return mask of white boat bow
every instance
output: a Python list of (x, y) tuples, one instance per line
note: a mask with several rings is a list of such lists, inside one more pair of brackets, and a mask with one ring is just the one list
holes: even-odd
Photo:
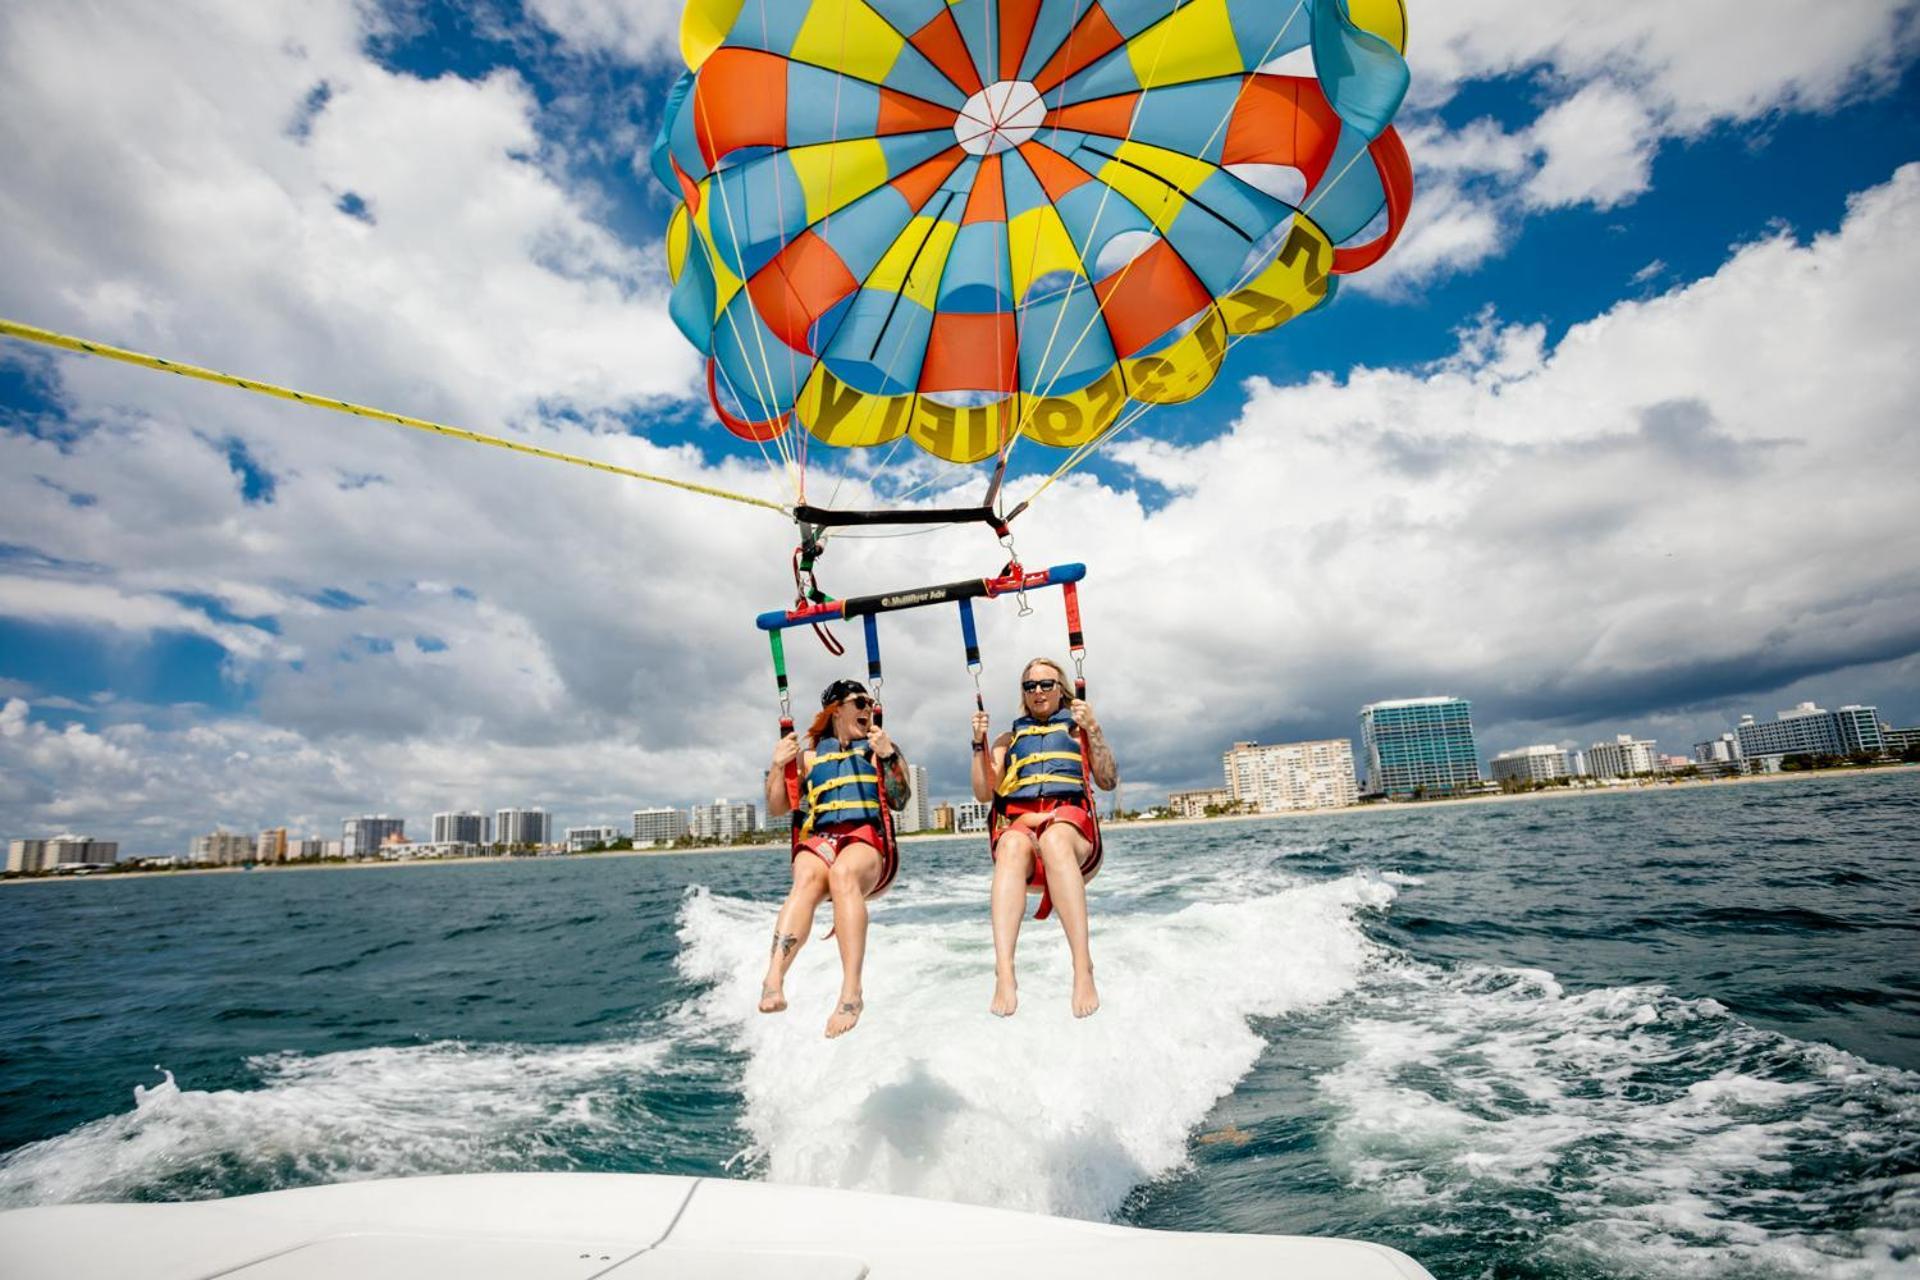
[(213, 1276), (258, 1280), (409, 1280), (429, 1276), (459, 1276), (470, 1280), (758, 1280), (961, 1280), (1162, 1280), (1167, 1277), (1237, 1280), (1432, 1280), (1428, 1272), (1399, 1251), (1366, 1242), (1281, 1236), (1162, 1232), (903, 1197), (742, 1181), (648, 1175), (540, 1173), (446, 1176), (347, 1183), (207, 1201), (53, 1206), (0, 1212), (0, 1274), (11, 1280), (209, 1280)]

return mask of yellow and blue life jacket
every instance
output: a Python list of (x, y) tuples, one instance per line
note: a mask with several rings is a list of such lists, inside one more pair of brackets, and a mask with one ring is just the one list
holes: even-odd
[(877, 822), (881, 820), (880, 779), (873, 769), (867, 739), (855, 739), (843, 745), (834, 738), (826, 737), (815, 743), (813, 762), (805, 775), (807, 816), (802, 833), (811, 833), (816, 825), (852, 822)]
[(1024, 715), (1015, 721), (997, 794), (1003, 801), (1076, 796), (1084, 799), (1086, 793), (1085, 764), (1076, 725), (1064, 715), (1041, 724)]

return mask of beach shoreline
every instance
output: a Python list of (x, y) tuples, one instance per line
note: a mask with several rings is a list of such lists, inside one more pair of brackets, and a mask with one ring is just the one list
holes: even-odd
[[(1791, 772), (1725, 778), (1681, 780), (1617, 786), (1571, 787), (1415, 801), (1384, 801), (1333, 808), (1306, 809), (1195, 818), (1105, 819), (1108, 830), (1157, 829), (1228, 823), (1318, 818), (1340, 815), (1404, 813), (1441, 808), (1695, 790), (1920, 771), (1920, 763)], [(614, 858), (696, 857), (784, 852), (784, 845), (777, 841), (684, 849), (633, 849), (557, 855), (491, 855), (462, 858), (429, 858), (272, 864), (23, 876), (0, 880), (0, 885), (31, 884), (260, 873), (340, 871)], [(903, 832), (899, 841), (982, 839), (984, 832)]]

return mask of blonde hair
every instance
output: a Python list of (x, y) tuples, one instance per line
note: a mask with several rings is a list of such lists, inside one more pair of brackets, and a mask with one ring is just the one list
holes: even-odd
[(1029, 678), (1028, 674), (1034, 666), (1046, 666), (1054, 672), (1063, 696), (1063, 705), (1072, 695), (1070, 680), (1063, 665), (1046, 656), (1038, 656), (1029, 660), (1021, 669), (1021, 680), (1024, 681)]

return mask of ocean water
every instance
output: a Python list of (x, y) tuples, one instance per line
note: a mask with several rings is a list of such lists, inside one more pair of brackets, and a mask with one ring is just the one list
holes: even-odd
[(1019, 1017), (992, 1019), (985, 857), (977, 838), (909, 843), (899, 885), (874, 908), (864, 1024), (841, 1041), (821, 1037), (838, 974), (823, 918), (789, 981), (790, 1013), (752, 1012), (786, 859), (768, 854), (566, 860), (6, 886), (0, 901), (0, 1205), (213, 1196), (347, 1179), (439, 1172), (548, 1169), (689, 1173), (871, 1189), (1169, 1228), (1351, 1235), (1402, 1247), (1442, 1278), (1915, 1276), (1920, 1273), (1920, 775), (1909, 773), (1117, 832), (1091, 898), (1102, 1012), (1082, 1023), (1068, 1015), (1068, 957), (1053, 921), (1025, 926)]

